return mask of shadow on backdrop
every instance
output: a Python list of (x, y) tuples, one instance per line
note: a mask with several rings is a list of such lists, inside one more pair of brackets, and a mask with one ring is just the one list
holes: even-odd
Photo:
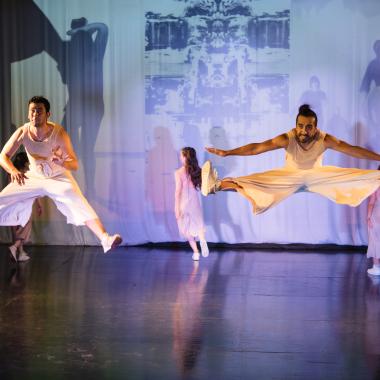
[[(228, 194), (225, 192), (220, 192), (215, 196), (211, 196), (202, 199), (203, 203), (205, 223), (212, 226), (216, 235), (217, 241), (221, 242), (225, 241), (222, 226), (224, 224), (230, 227), (234, 234), (235, 241), (241, 241), (242, 237), (241, 227), (237, 224), (233, 223), (233, 219), (229, 210), (227, 200)], [(215, 169), (217, 170), (219, 178), (224, 178), (229, 175), (234, 166), (234, 158), (225, 158), (207, 153), (205, 155), (205, 160), (211, 160)], [(225, 129), (218, 126), (213, 126), (209, 132), (209, 138), (210, 146), (222, 149), (230, 149)]]
[[(371, 129), (375, 128), (377, 129), (380, 125), (380, 40), (375, 40), (373, 47), (376, 57), (372, 60), (370, 62), (367, 67), (361, 83), (360, 91), (366, 95), (365, 114), (367, 117), (370, 124)], [(373, 82), (374, 86), (371, 86)]]
[(166, 127), (156, 127), (154, 131), (154, 138), (153, 147), (147, 153), (146, 159), (145, 182), (146, 199), (150, 205), (157, 231), (159, 233), (160, 226), (168, 233), (171, 239), (175, 238), (178, 239), (178, 231), (177, 224), (174, 213), (174, 196), (175, 192), (174, 173), (179, 166), (179, 154), (174, 148), (170, 132)]
[(108, 38), (108, 27), (102, 23), (89, 23), (85, 17), (71, 20), (71, 29), (67, 33), (71, 40), (65, 41), (66, 55), (65, 69), (63, 73), (63, 80), (67, 85), (69, 98), (65, 108), (65, 112), (62, 124), (68, 131), (71, 137), (74, 148), (82, 162), (85, 180), (84, 192), (89, 196), (95, 196), (95, 176), (96, 162), (94, 158), (94, 151), (97, 138), (104, 112), (103, 89), (103, 60)]
[[(32, 0), (26, 0), (8, 1), (0, 0), (0, 50), (1, 54), (0, 63), (0, 104), (1, 146), (5, 143), (13, 132), (11, 116), (11, 64), (20, 61), (27, 59), (44, 51), (54, 59), (61, 74), (64, 63), (64, 44), (54, 27), (49, 20)], [(1, 178), (3, 186), (8, 183), (3, 170)], [(20, 101), (27, 101), (23, 99)]]
[(322, 89), (321, 91), (320, 81), (317, 76), (314, 75), (309, 78), (309, 88), (303, 92), (299, 100), (299, 104), (309, 104), (314, 111), (315, 111), (318, 116), (318, 126), (321, 130), (326, 126), (324, 125), (325, 121), (325, 111), (327, 99), (326, 93)]

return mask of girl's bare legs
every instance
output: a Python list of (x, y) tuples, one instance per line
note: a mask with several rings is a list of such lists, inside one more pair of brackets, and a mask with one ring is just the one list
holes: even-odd
[(194, 253), (199, 253), (198, 249), (197, 244), (194, 238), (190, 238), (188, 241)]
[(201, 252), (203, 257), (208, 257), (209, 253), (209, 251), (204, 231), (202, 230), (199, 234), (200, 242)]
[(380, 267), (380, 258), (373, 258), (373, 265), (376, 266)]
[(198, 261), (199, 259), (199, 253), (196, 241), (195, 241), (194, 237), (190, 237), (189, 236), (188, 241), (193, 251), (193, 253), (192, 257), (194, 261)]

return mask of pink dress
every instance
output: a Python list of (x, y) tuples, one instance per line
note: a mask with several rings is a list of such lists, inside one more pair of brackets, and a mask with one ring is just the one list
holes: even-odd
[(184, 168), (179, 168), (175, 173), (176, 186), (175, 203), (179, 210), (180, 216), (177, 220), (179, 231), (185, 238), (194, 237), (198, 237), (204, 230), (204, 224), (201, 205), (199, 198), (199, 193), (195, 188), (190, 179), (187, 175)]
[(370, 219), (372, 223), (372, 227), (368, 227), (368, 244), (367, 257), (369, 258), (371, 257), (380, 259), (380, 188), (376, 192), (371, 195), (370, 202), (374, 202), (374, 204)]

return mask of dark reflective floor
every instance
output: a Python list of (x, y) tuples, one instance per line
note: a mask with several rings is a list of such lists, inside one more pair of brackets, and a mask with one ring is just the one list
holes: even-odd
[(102, 255), (100, 248), (56, 247), (30, 247), (31, 261), (17, 266), (10, 262), (6, 246), (0, 246), (0, 375), (1, 379), (209, 379), (282, 379), (353, 379), (357, 380), (380, 379), (380, 281), (366, 276), (367, 262), (365, 254), (349, 252), (215, 251), (197, 265), (192, 262), (190, 252), (160, 249), (121, 248), (111, 255)]

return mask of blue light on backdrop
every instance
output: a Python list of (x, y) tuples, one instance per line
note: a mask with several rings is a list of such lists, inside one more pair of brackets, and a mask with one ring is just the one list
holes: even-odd
[[(1, 17), (4, 28), (0, 31), (2, 104), (2, 145), (16, 127), (25, 121), (27, 99), (34, 94), (45, 94), (52, 102), (52, 120), (63, 124), (70, 133), (81, 161), (81, 168), (76, 175), (82, 188), (108, 228), (121, 231), (127, 244), (180, 240), (174, 216), (174, 170), (179, 166), (178, 153), (182, 146), (192, 146), (197, 149), (200, 162), (209, 158), (203, 146), (229, 148), (269, 138), (292, 128), (299, 103), (309, 102), (318, 113), (321, 129), (352, 143), (379, 150), (379, 100), (380, 70), (378, 21), (380, 5), (376, 0), (355, 1), (263, 0), (127, 0), (84, 0), (80, 2), (73, 0), (18, 0), (18, 6), (2, 2)], [(355, 209), (336, 205), (314, 194), (298, 194), (263, 215), (253, 216), (249, 203), (237, 195), (224, 193), (203, 199), (208, 239), (215, 242), (241, 243), (245, 242), (366, 244), (365, 204)], [(70, 227), (49, 202), (48, 211), (43, 219), (35, 222), (33, 238), (36, 243), (77, 244), (95, 244), (96, 240), (87, 230)], [(254, 157), (211, 158), (222, 176), (241, 175), (283, 166), (284, 152), (277, 151)], [(325, 164), (376, 168), (377, 164), (328, 153)], [(0, 237), (7, 239), (7, 232), (2, 228)]]

